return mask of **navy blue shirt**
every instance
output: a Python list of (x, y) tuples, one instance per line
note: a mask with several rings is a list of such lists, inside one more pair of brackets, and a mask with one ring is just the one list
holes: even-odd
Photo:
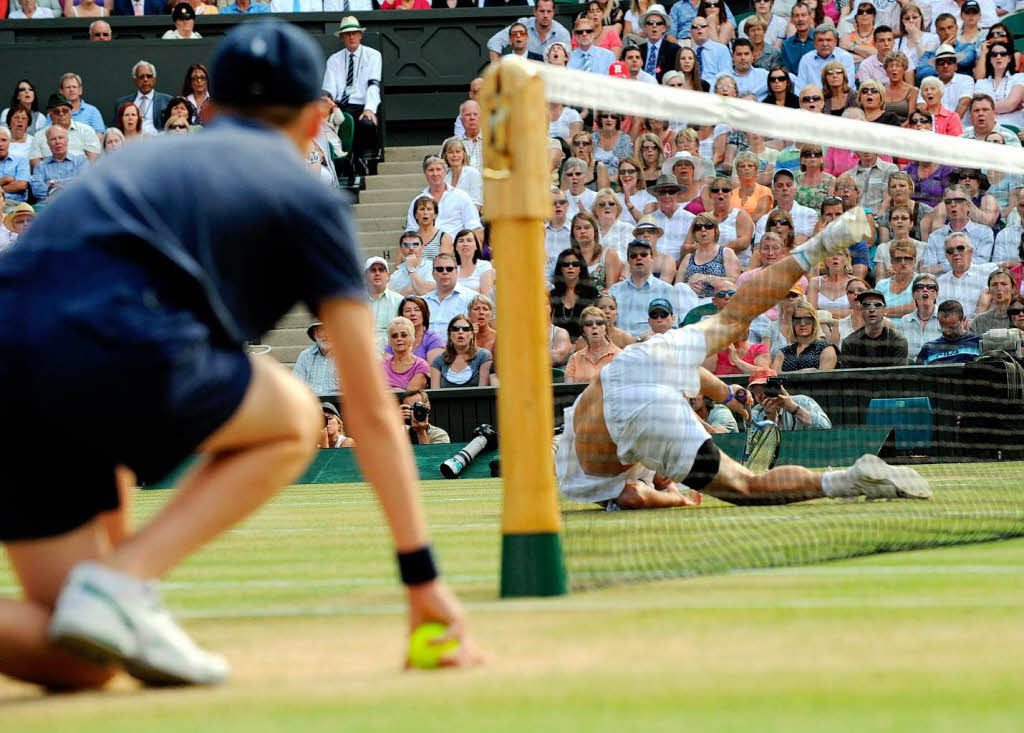
[(194, 136), (169, 136), (141, 145), (128, 147), (104, 159), (55, 198), (16, 246), (0, 259), (0, 282), (11, 283), (19, 273), (33, 273), (33, 261), (99, 248), (142, 266), (165, 291), (172, 287), (176, 302), (196, 312), (218, 339), (237, 344), (258, 337), (301, 300), (315, 313), (320, 302), (337, 296), (364, 300), (364, 284), (346, 199), (338, 190), (327, 188), (308, 172), (295, 145), (279, 131), (248, 120), (224, 119)]
[(965, 363), (975, 360), (981, 353), (981, 336), (977, 334), (965, 333), (956, 341), (949, 341), (944, 337), (925, 343), (918, 354), (917, 363), (926, 365), (935, 364), (942, 364)]

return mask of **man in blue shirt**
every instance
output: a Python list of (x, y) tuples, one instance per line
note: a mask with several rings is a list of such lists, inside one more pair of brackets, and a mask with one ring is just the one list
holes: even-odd
[[(671, 30), (669, 34), (669, 40), (674, 41), (691, 37), (690, 27), (693, 20), (696, 16), (702, 0), (680, 0), (673, 5), (670, 13), (671, 23)], [(723, 0), (711, 0), (718, 3), (725, 7), (726, 16), (735, 26), (736, 22), (732, 12)]]
[(270, 8), (269, 4), (254, 2), (251, 0), (236, 0), (236, 2), (220, 9), (220, 14), (255, 14), (270, 13)]
[[(937, 75), (936, 64), (936, 58), (946, 58), (955, 54), (957, 70), (973, 78), (973, 71), (977, 55), (976, 47), (972, 42), (958, 42), (958, 25), (955, 17), (948, 13), (942, 13), (936, 18), (935, 27), (939, 40), (939, 46), (924, 53), (921, 57), (915, 72), (916, 80), (919, 85), (925, 77)], [(950, 54), (948, 47), (952, 47), (954, 54)]]
[[(244, 349), (301, 300), (322, 319), (333, 342), (344, 344), (344, 358), (336, 361), (345, 393), (348, 427), (360, 446), (360, 463), (387, 509), (413, 622), (438, 621), (463, 641), (449, 662), (467, 665), (478, 658), (457, 600), (438, 576), (418, 502), (415, 464), (380, 370), (347, 201), (308, 173), (307, 154), (322, 122), (318, 101), (325, 63), (319, 45), (302, 30), (272, 18), (235, 25), (215, 51), (210, 66), (211, 95), (223, 117), (197, 137), (170, 136), (123, 150), (62, 193), (0, 262), (0, 309), (32, 316), (0, 320), (0, 410), (19, 428), (6, 443), (0, 538), (22, 582), (24, 600), (4, 600), (0, 638), (19, 640), (0, 657), (0, 673), (52, 688), (99, 687), (120, 667), (147, 684), (214, 684), (227, 678), (227, 662), (193, 643), (162, 604), (154, 580), (267, 501), (309, 465), (323, 425), (322, 411), (309, 389), (268, 357), (249, 357)], [(121, 495), (130, 486), (165, 475), (196, 450), (204, 455), (179, 481), (180, 489), (162, 510), (128, 537)], [(90, 414), (90, 426), (61, 450), (76, 478), (36, 492), (30, 480), (49, 457), (49, 441), (38, 440), (68, 403)], [(197, 179), (209, 187), (199, 199), (193, 193)], [(138, 430), (139, 410), (145, 410), (147, 430)]]
[(703, 18), (697, 18), (691, 24), (691, 38), (700, 69), (701, 78), (713, 88), (719, 74), (728, 73), (732, 66), (732, 60), (729, 50), (725, 45), (710, 39), (710, 31), (708, 21)]
[(613, 52), (607, 49), (594, 45), (595, 32), (594, 23), (587, 17), (577, 19), (573, 32), (579, 48), (574, 49), (571, 54), (567, 65), (569, 69), (574, 69), (607, 75), (610, 67), (617, 60)]
[(86, 164), (84, 157), (68, 154), (68, 131), (58, 125), (52, 125), (44, 130), (51, 155), (37, 163), (32, 175), (31, 188), (36, 200), (36, 209), (44, 206), (55, 189), (63, 186), (82, 172)]
[(83, 83), (81, 77), (73, 72), (62, 74), (60, 81), (60, 90), (71, 104), (72, 120), (88, 125), (99, 134), (103, 133), (105, 129), (104, 122), (98, 108), (84, 101), (83, 97)]
[(654, 259), (652, 245), (644, 239), (633, 239), (627, 247), (627, 262), (629, 269), (629, 277), (613, 285), (609, 290), (616, 298), (618, 314), (617, 326), (637, 337), (649, 331), (648, 312), (650, 303), (657, 298), (663, 298), (673, 302), (677, 301), (677, 295), (672, 285), (653, 276)]
[[(555, 13), (554, 0), (536, 0), (533, 17), (520, 17), (516, 22), (523, 24), (527, 28), (528, 51), (543, 55), (547, 46), (557, 41), (565, 44), (566, 48), (571, 48), (571, 38), (568, 30), (554, 19)], [(494, 34), (487, 42), (490, 60), (495, 61), (499, 60), (504, 50), (510, 43), (510, 35), (511, 25)]]
[(27, 158), (15, 158), (9, 155), (9, 148), (11, 137), (10, 131), (5, 125), (0, 125), (0, 187), (3, 191), (6, 200), (4, 205), (6, 214), (20, 203), (26, 202), (31, 174), (29, 168)]
[(917, 356), (916, 363), (920, 365), (966, 363), (975, 360), (981, 353), (981, 335), (974, 333), (966, 333), (964, 327), (964, 313), (962, 305), (957, 300), (946, 300), (939, 305), (937, 313), (941, 335), (938, 339), (925, 343)]
[(832, 61), (839, 61), (843, 66), (848, 79), (855, 79), (855, 70), (853, 56), (843, 49), (837, 47), (837, 35), (835, 29), (829, 22), (815, 27), (813, 39), (814, 51), (806, 53), (800, 61), (798, 66), (796, 90), (800, 91), (807, 86), (821, 86), (821, 71), (826, 64)]
[(730, 74), (737, 84), (738, 95), (752, 94), (760, 101), (767, 93), (768, 81), (768, 70), (754, 67), (753, 44), (747, 39), (741, 38), (734, 41), (732, 52), (732, 68)]
[(800, 62), (805, 55), (814, 49), (814, 34), (812, 28), (812, 18), (808, 5), (798, 1), (793, 7), (791, 14), (791, 20), (796, 29), (796, 33), (784, 40), (781, 47), (782, 62), (785, 69), (795, 75), (798, 70)]

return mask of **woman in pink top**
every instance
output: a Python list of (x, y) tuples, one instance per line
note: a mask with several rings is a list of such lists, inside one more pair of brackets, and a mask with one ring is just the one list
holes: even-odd
[(391, 320), (387, 328), (388, 340), (393, 354), (385, 354), (382, 360), (385, 377), (389, 387), (393, 389), (421, 389), (426, 387), (430, 369), (426, 361), (412, 353), (415, 329), (411, 321), (399, 315)]
[(917, 129), (926, 129), (931, 128), (935, 133), (955, 136), (960, 136), (963, 132), (962, 122), (959, 116), (953, 111), (943, 106), (941, 102), (944, 89), (943, 83), (936, 77), (928, 77), (921, 82), (920, 92), (923, 102), (917, 109), (912, 111), (908, 119), (908, 126)]
[(429, 0), (387, 0), (379, 5), (381, 10), (403, 10), (426, 9), (431, 9), (432, 6)]
[(758, 367), (770, 367), (770, 350), (767, 345), (758, 343), (751, 343), (746, 336), (741, 340), (731, 344), (725, 349), (710, 357), (705, 361), (704, 366), (718, 376), (724, 376), (740, 374), (750, 374)]
[[(858, 165), (858, 159), (853, 151), (830, 146), (825, 152), (824, 161), (825, 171), (837, 177)], [(858, 108), (849, 107), (843, 112), (842, 117), (864, 121), (866, 119), (862, 110)]]

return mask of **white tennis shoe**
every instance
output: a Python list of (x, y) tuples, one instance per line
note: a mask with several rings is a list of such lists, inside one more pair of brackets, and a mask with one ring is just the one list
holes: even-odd
[(888, 499), (897, 498), (932, 499), (933, 493), (926, 479), (911, 467), (890, 466), (877, 456), (868, 454), (860, 457), (849, 470), (849, 475), (855, 488), (869, 499)]
[(62, 589), (48, 631), (50, 641), (70, 652), (97, 662), (120, 664), (134, 677), (151, 686), (216, 684), (227, 680), (230, 666), (223, 657), (203, 650), (194, 643), (177, 623), (162, 602), (157, 581), (142, 580), (97, 563), (84, 562), (73, 568)]

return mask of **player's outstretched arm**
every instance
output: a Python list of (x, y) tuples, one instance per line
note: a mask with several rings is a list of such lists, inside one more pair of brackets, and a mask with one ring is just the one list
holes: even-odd
[[(319, 314), (333, 343), (345, 345), (344, 351), (338, 350), (337, 366), (344, 396), (346, 426), (356, 441), (356, 457), (361, 471), (374, 488), (392, 531), (398, 554), (412, 553), (429, 547), (429, 536), (420, 500), (411, 446), (400, 425), (394, 401), (388, 392), (381, 373), (373, 335), (372, 315), (363, 302), (347, 299), (334, 299), (321, 304)], [(464, 609), (441, 578), (429, 581), (407, 584), (411, 629), (426, 621), (438, 621), (449, 626), (449, 635), (460, 640), (459, 650), (447, 663), (458, 665), (472, 664), (479, 661), (479, 655), (468, 634)]]

